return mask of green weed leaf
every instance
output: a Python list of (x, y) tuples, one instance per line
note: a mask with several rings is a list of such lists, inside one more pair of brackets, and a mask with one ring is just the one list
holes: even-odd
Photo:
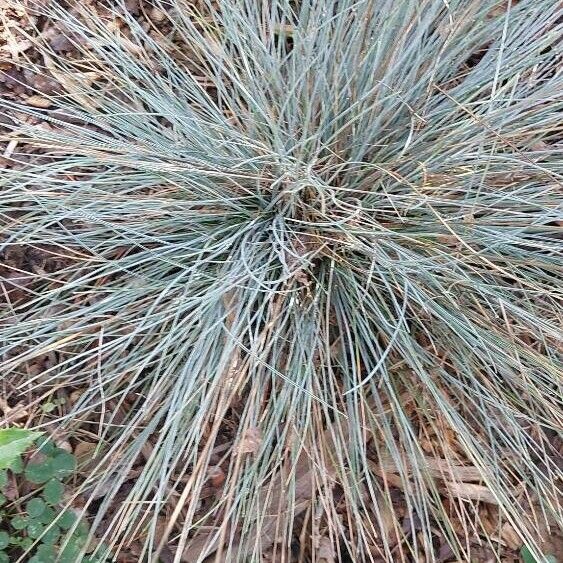
[(24, 472), (24, 465), (23, 461), (21, 457), (17, 457), (9, 466), (10, 471), (15, 474), (18, 475)]
[(41, 434), (40, 432), (32, 431), (24, 429), (14, 428), (10, 428), (0, 430), (0, 469), (10, 468), (11, 464), (23, 454)]
[(521, 558), (523, 563), (557, 563), (557, 558), (552, 555), (546, 555), (540, 562), (536, 559), (527, 546), (523, 546), (520, 552)]

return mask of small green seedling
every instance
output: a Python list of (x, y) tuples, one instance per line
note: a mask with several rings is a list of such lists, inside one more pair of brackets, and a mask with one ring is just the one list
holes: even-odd
[[(64, 509), (65, 480), (76, 471), (76, 459), (72, 454), (59, 448), (50, 440), (43, 438), (41, 433), (20, 429), (0, 429), (0, 563), (23, 560), (33, 563), (100, 563), (106, 560), (95, 556), (82, 556), (84, 549), (88, 541), (89, 528), (71, 509)], [(6, 495), (9, 487), (13, 492), (14, 488), (18, 491), (26, 490), (19, 499), (9, 501)], [(34, 445), (37, 450), (28, 460), (24, 460), (22, 455)]]
[(66, 399), (52, 399), (54, 400), (42, 404), (40, 408), (41, 408), (42, 412), (47, 413), (53, 412), (56, 408), (66, 403)]

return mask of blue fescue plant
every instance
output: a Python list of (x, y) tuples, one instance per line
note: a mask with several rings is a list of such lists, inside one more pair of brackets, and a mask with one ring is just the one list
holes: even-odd
[[(64, 422), (70, 425), (95, 424), (107, 449), (82, 487), (96, 502), (98, 534), (116, 553), (134, 539), (143, 544), (140, 560), (156, 561), (166, 549), (174, 561), (258, 561), (265, 552), (276, 561), (289, 561), (296, 544), (299, 556), (319, 560), (319, 545), (340, 561), (438, 560), (435, 537), (443, 537), (459, 560), (472, 560), (472, 539), (483, 533), (482, 502), (498, 505), (500, 523), (511, 527), (534, 556), (540, 557), (542, 523), (561, 521), (554, 436), (561, 423), (561, 209), (562, 149), (561, 7), (552, 0), (290, 0), (152, 1), (159, 23), (130, 14), (124, 2), (33, 2), (27, 7), (55, 20), (75, 51), (63, 58), (40, 33), (28, 37), (43, 56), (27, 61), (28, 69), (55, 78), (59, 90), (45, 94), (49, 110), (5, 100), (6, 140), (18, 141), (0, 180), (1, 250), (40, 249), (58, 268), (37, 267), (18, 285), (18, 267), (8, 264), (10, 284), (28, 293), (2, 306), (2, 376), (36, 397), (62, 386), (81, 394)], [(36, 374), (25, 367), (54, 352), (58, 360)], [(211, 473), (218, 485), (209, 493)]]

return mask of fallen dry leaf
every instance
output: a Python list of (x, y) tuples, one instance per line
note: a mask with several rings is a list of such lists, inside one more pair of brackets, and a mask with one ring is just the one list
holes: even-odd
[(165, 21), (166, 17), (167, 17), (165, 12), (155, 7), (156, 8), (152, 8), (150, 12), (150, 16), (151, 20), (157, 23), (161, 23)]
[(91, 460), (94, 455), (97, 445), (96, 443), (90, 442), (79, 442), (74, 450), (74, 454), (80, 466), (81, 465)]
[(320, 539), (317, 551), (317, 559), (318, 563), (336, 563), (336, 553), (331, 540), (328, 537), (324, 536)]
[(250, 453), (254, 454), (258, 452), (260, 448), (262, 442), (261, 433), (259, 429), (255, 427), (250, 427), (245, 431), (237, 449), (239, 455), (241, 454)]
[(2, 493), (9, 501), (13, 501), (17, 499), (19, 495), (18, 490), (17, 482), (15, 474), (11, 472), (7, 472), (7, 481), (6, 485), (2, 489)]
[(208, 478), (211, 483), (213, 487), (218, 488), (222, 486), (225, 481), (226, 476), (223, 470), (220, 466), (213, 466), (208, 468)]
[(510, 523), (506, 522), (501, 527), (500, 535), (503, 541), (509, 548), (514, 549), (519, 549), (523, 546), (523, 541), (520, 537), (516, 532)]
[(52, 106), (53, 102), (49, 99), (39, 95), (32, 95), (25, 100), (28, 105), (42, 109), (46, 109)]
[(19, 421), (25, 419), (29, 417), (29, 411), (26, 409), (24, 404), (20, 402), (16, 405), (14, 407), (10, 407), (7, 401), (0, 397), (0, 412), (2, 413), (4, 421), (9, 418), (10, 422), (14, 422)]
[(8, 53), (13, 61), (18, 63), (19, 59), (19, 55), (23, 53), (29, 49), (32, 45), (31, 41), (25, 40), (17, 41), (11, 35), (5, 39), (6, 43), (0, 47), (0, 51)]

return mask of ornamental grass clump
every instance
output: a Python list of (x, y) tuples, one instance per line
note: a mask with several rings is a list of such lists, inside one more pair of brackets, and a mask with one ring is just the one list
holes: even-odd
[[(2, 311), (2, 376), (37, 401), (59, 387), (73, 391), (73, 408), (60, 419), (70, 429), (88, 428), (103, 443), (94, 468), (81, 486), (94, 535), (116, 553), (134, 541), (143, 546), (138, 560), (202, 561), (207, 555), (224, 561), (295, 560), (381, 561), (438, 560), (438, 537), (458, 560), (472, 560), (475, 538), (486, 533), (482, 507), (496, 507), (500, 527), (507, 525), (537, 558), (546, 524), (561, 523), (556, 444), (561, 421), (561, 209), (562, 149), (561, 7), (552, 0), (234, 1), (153, 0), (151, 17), (129, 12), (125, 2), (37, 3), (37, 25), (50, 18), (66, 36), (71, 54), (61, 56), (40, 33), (29, 37), (42, 58), (26, 62), (28, 69), (56, 80), (58, 89), (42, 95), (48, 110), (6, 99), (7, 138), (18, 143), (0, 179), (1, 252), (43, 252), (42, 266), (23, 270), (10, 264)], [(48, 355), (40, 371), (28, 369)]]

